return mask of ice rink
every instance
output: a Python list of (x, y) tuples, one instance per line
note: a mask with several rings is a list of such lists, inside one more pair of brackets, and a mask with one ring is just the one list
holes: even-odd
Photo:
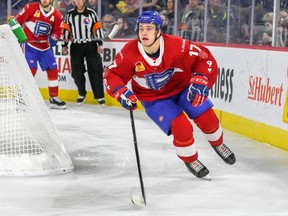
[(147, 202), (147, 207), (138, 207), (133, 205), (130, 200), (131, 196), (135, 194), (141, 194), (134, 149), (132, 132), (129, 112), (121, 108), (109, 107), (102, 108), (96, 105), (86, 104), (79, 108), (76, 103), (69, 103), (66, 110), (50, 110), (50, 114), (58, 129), (60, 135), (73, 162), (75, 167), (74, 171), (63, 175), (43, 177), (0, 177), (0, 216), (24, 215), (35, 216), (97, 215), (106, 216), (114, 215), (121, 216), (139, 215), (160, 216), (255, 216), (288, 216), (288, 152), (267, 144), (263, 144), (224, 129), (224, 142), (234, 151), (237, 160), (235, 165), (231, 166), (226, 164), (219, 158), (200, 132), (195, 127), (195, 136), (201, 162), (205, 164), (210, 171), (211, 181), (198, 179), (188, 172), (182, 161), (176, 156), (172, 143), (172, 137), (167, 136), (147, 117), (144, 111), (136, 110), (134, 114), (139, 152)]

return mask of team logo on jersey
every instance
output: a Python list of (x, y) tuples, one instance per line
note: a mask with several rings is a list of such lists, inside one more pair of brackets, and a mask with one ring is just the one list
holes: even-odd
[(33, 16), (39, 18), (40, 16), (40, 11), (38, 9), (34, 14)]
[(34, 35), (37, 36), (41, 36), (45, 35), (44, 36), (48, 35), (51, 31), (52, 28), (50, 24), (45, 22), (37, 21), (36, 21), (34, 29)]
[(207, 59), (208, 58), (208, 54), (204, 51), (202, 49), (199, 53), (199, 57), (203, 59)]
[(146, 83), (150, 89), (159, 90), (164, 86), (165, 86), (168, 81), (172, 78), (175, 72), (183, 72), (183, 70), (179, 68), (170, 68), (161, 73), (153, 73), (145, 75), (144, 75), (146, 82)]
[(135, 65), (135, 71), (137, 72), (146, 70), (145, 69), (145, 68), (142, 62), (138, 61), (137, 61)]
[(84, 25), (86, 25), (90, 24), (90, 19), (87, 17), (86, 16), (83, 20)]
[(160, 115), (158, 117), (158, 121), (161, 122), (165, 121), (164, 120), (164, 116)]

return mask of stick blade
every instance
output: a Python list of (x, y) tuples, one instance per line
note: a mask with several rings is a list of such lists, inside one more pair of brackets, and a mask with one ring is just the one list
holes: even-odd
[(132, 203), (137, 206), (143, 207), (147, 205), (146, 204), (143, 198), (143, 197), (137, 195), (133, 195), (131, 198)]

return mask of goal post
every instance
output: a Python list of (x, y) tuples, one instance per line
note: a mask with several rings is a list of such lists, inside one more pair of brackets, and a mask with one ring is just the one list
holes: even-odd
[(74, 167), (72, 162), (59, 135), (56, 127), (52, 121), (47, 107), (44, 101), (34, 78), (32, 75), (28, 65), (17, 40), (9, 26), (5, 24), (0, 26), (0, 175), (5, 176), (26, 176), (49, 175), (65, 173), (71, 171)]

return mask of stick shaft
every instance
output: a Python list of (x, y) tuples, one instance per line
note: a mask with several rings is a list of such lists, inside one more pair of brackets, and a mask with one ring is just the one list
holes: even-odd
[(135, 125), (133, 113), (132, 107), (130, 110), (130, 117), (132, 129), (134, 145), (136, 158), (137, 164), (138, 172), (140, 183), (141, 190), (143, 201), (144, 199), (144, 203), (146, 206), (146, 199), (144, 186), (142, 174), (141, 169), (140, 159), (139, 154), (137, 141)]
[[(59, 42), (89, 42), (96, 41), (94, 42), (106, 40), (108, 39), (96, 38), (92, 38), (90, 39), (61, 39), (56, 41)], [(48, 40), (26, 40), (25, 43), (48, 43)]]

